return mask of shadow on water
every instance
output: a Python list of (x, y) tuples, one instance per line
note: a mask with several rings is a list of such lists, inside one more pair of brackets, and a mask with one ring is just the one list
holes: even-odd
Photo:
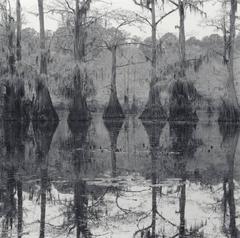
[(110, 140), (111, 146), (111, 154), (112, 172), (112, 176), (113, 178), (117, 176), (118, 176), (117, 165), (116, 150), (117, 152), (117, 142), (119, 134), (123, 125), (124, 119), (119, 119), (117, 120), (104, 120), (104, 124), (108, 132)]
[(235, 157), (237, 145), (239, 140), (240, 130), (239, 125), (233, 124), (227, 124), (221, 123), (219, 127), (223, 138), (222, 143), (222, 147), (226, 154), (226, 158), (227, 162), (228, 170), (224, 176), (223, 181), (223, 230), (226, 235), (232, 238), (237, 238), (240, 236), (240, 232), (236, 226), (236, 209), (234, 193), (235, 188), (234, 181), (234, 171)]
[(47, 195), (47, 191), (50, 191), (50, 182), (48, 176), (48, 155), (51, 145), (54, 134), (59, 123), (55, 122), (33, 122), (34, 140), (35, 138), (36, 148), (36, 162), (39, 166), (40, 172), (40, 200), (41, 198), (40, 205), (40, 211), (41, 215), (40, 216), (40, 225), (39, 238), (44, 238), (45, 236), (45, 227), (46, 209)]
[(28, 128), (30, 127), (28, 123), (25, 124), (11, 121), (3, 121), (3, 130), (4, 134), (3, 139), (3, 147), (5, 148), (5, 152), (2, 157), (3, 161), (1, 163), (2, 170), (5, 175), (1, 176), (4, 183), (5, 187), (0, 189), (1, 191), (0, 198), (0, 202), (4, 204), (0, 212), (4, 218), (2, 224), (2, 237), (7, 237), (9, 232), (13, 229), (14, 222), (17, 218), (17, 232), (18, 238), (22, 237), (23, 223), (23, 206), (22, 185), (21, 170), (24, 165), (25, 153), (25, 146)]
[(91, 233), (88, 227), (88, 191), (86, 179), (87, 174), (88, 170), (88, 165), (90, 160), (89, 151), (88, 139), (87, 137), (89, 128), (91, 123), (90, 121), (78, 122), (69, 121), (68, 125), (71, 131), (72, 137), (71, 147), (72, 157), (72, 162), (74, 166), (74, 200), (73, 205), (69, 204), (70, 208), (74, 217), (70, 215), (69, 224), (69, 233), (76, 228), (76, 237), (78, 238), (83, 237), (88, 238), (86, 237), (91, 237)]

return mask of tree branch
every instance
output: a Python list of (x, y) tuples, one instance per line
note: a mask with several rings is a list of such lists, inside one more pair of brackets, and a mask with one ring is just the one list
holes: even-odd
[(161, 21), (172, 13), (176, 11), (177, 9), (178, 11), (178, 7), (170, 11), (161, 17), (156, 23), (157, 26)]

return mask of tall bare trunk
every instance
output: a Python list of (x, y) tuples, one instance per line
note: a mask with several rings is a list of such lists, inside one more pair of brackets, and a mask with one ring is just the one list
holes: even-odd
[(21, 11), (21, 5), (20, 0), (16, 0), (16, 7), (17, 23), (17, 33), (16, 48), (17, 48), (16, 51), (16, 55), (17, 61), (21, 61), (22, 56), (21, 53), (21, 32), (22, 28)]
[[(76, 0), (75, 13), (75, 21), (74, 40), (74, 57), (77, 62), (81, 62), (84, 61), (85, 53), (85, 31), (84, 26), (86, 18), (86, 14), (85, 10), (80, 9), (79, 4), (79, 0)], [(85, 5), (85, 1), (83, 1), (82, 3), (83, 7)], [(85, 9), (85, 7), (82, 8)]]
[(229, 60), (228, 65), (229, 79), (227, 87), (228, 87), (228, 93), (229, 93), (228, 97), (230, 101), (235, 107), (239, 108), (238, 100), (234, 83), (234, 55), (235, 39), (235, 35), (236, 31), (235, 26), (236, 18), (237, 4), (237, 0), (231, 0), (230, 22), (230, 28), (229, 45), (229, 49), (228, 54)]
[(47, 61), (46, 57), (45, 40), (45, 31), (44, 18), (43, 1), (44, 0), (38, 0), (39, 15), (40, 31), (40, 51), (41, 49), (40, 56), (40, 74), (47, 74)]
[(111, 79), (111, 93), (117, 96), (116, 81), (116, 64), (117, 58), (116, 54), (117, 48), (115, 45), (114, 48), (113, 46), (111, 50), (112, 58), (112, 64)]
[(14, 47), (14, 43), (15, 27), (15, 23), (13, 18), (9, 15), (8, 18), (8, 27), (7, 31), (8, 37), (8, 48), (9, 52), (8, 59), (9, 69), (10, 75), (13, 75), (15, 72), (15, 62)]
[(180, 76), (183, 77), (185, 76), (185, 67), (186, 55), (185, 38), (185, 15), (184, 2), (181, 0), (178, 1), (179, 9), (180, 24), (179, 27), (179, 45), (180, 63)]
[(149, 87), (153, 87), (155, 84), (157, 80), (157, 47), (156, 32), (157, 28), (156, 19), (155, 0), (151, 0), (152, 10), (151, 9), (152, 13), (152, 64), (151, 81), (151, 86)]

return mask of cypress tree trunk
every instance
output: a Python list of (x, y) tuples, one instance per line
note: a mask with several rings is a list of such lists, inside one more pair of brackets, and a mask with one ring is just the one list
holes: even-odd
[(195, 86), (186, 79), (186, 51), (185, 40), (186, 42), (185, 35), (185, 8), (184, 1), (179, 0), (178, 3), (180, 22), (179, 29), (179, 50), (180, 68), (177, 80), (173, 82), (172, 88), (170, 94), (170, 100), (169, 121), (198, 121), (197, 115), (193, 108), (192, 101), (191, 99), (194, 99), (196, 92)]
[(86, 121), (91, 119), (90, 111), (87, 106), (87, 102), (86, 97), (83, 86), (83, 82), (87, 76), (87, 73), (82, 72), (83, 70), (79, 66), (84, 63), (85, 52), (85, 48), (86, 32), (84, 24), (86, 23), (86, 16), (89, 6), (86, 6), (87, 2), (83, 1), (83, 5), (80, 10), (79, 4), (79, 0), (76, 0), (75, 13), (75, 19), (74, 42), (74, 58), (76, 64), (74, 74), (74, 86), (73, 99), (72, 103), (70, 107), (70, 112), (68, 118), (69, 121)]
[(43, 0), (38, 0), (39, 17), (40, 29), (40, 75), (36, 80), (36, 99), (33, 106), (33, 120), (38, 121), (59, 121), (58, 116), (53, 106), (50, 94), (48, 89), (45, 83), (47, 74), (47, 61), (45, 45), (45, 38), (44, 17), (43, 4)]
[(226, 88), (226, 96), (223, 100), (222, 98), (222, 103), (220, 107), (219, 119), (217, 120), (220, 122), (239, 122), (240, 114), (240, 110), (237, 95), (235, 86), (234, 81), (234, 60), (235, 38), (235, 31), (236, 33), (235, 24), (236, 20), (237, 2), (236, 0), (231, 0), (230, 3), (231, 3), (230, 18), (230, 33), (228, 45), (228, 59), (227, 64), (228, 74), (228, 78)]
[(118, 118), (123, 118), (125, 117), (121, 106), (118, 99), (117, 95), (116, 80), (116, 72), (117, 50), (117, 46), (113, 46), (110, 50), (111, 50), (112, 58), (112, 63), (111, 82), (111, 92), (109, 101), (108, 105), (105, 110), (103, 116), (104, 119), (113, 118), (117, 119)]
[(151, 4), (152, 22), (152, 56), (151, 67), (152, 67), (150, 87), (149, 96), (149, 98), (144, 110), (139, 118), (144, 120), (153, 119), (166, 119), (166, 114), (163, 108), (161, 103), (159, 90), (156, 86), (157, 80), (157, 51), (156, 34), (156, 30), (157, 26), (156, 21), (155, 4), (155, 0), (151, 0)]
[(21, 13), (21, 5), (20, 0), (16, 0), (16, 7), (17, 23), (17, 34), (16, 51), (16, 55), (17, 61), (21, 61), (22, 56), (21, 53), (21, 32), (22, 28)]

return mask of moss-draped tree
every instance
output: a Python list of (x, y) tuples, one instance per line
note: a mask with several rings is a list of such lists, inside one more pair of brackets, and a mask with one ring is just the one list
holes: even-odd
[(90, 7), (91, 0), (82, 0), (80, 3), (80, 0), (75, 0), (74, 19), (74, 56), (75, 64), (73, 84), (74, 86), (72, 103), (70, 107), (70, 111), (69, 115), (68, 120), (73, 121), (86, 121), (91, 119), (90, 112), (87, 105), (87, 99), (86, 101), (87, 96), (84, 89), (84, 84), (88, 77), (88, 75), (84, 65), (86, 53), (86, 43), (87, 31), (86, 33), (87, 12), (89, 11)]
[(33, 120), (36, 121), (59, 121), (58, 116), (54, 108), (48, 88), (46, 84), (47, 76), (47, 52), (45, 44), (46, 41), (45, 36), (44, 15), (44, 11), (43, 0), (38, 0), (39, 19), (40, 29), (40, 73), (36, 78), (36, 98), (34, 102), (33, 109)]
[(159, 23), (169, 15), (175, 11), (177, 10), (175, 9), (174, 9), (164, 14), (158, 19), (157, 20), (156, 13), (156, 7), (157, 1), (155, 0), (149, 0), (145, 1), (139, 0), (133, 0), (135, 4), (141, 7), (150, 11), (151, 15), (151, 20), (150, 22), (147, 18), (141, 17), (148, 23), (146, 24), (150, 25), (152, 34), (151, 38), (151, 42), (152, 56), (150, 60), (151, 62), (151, 77), (149, 94), (148, 101), (143, 112), (142, 113), (140, 117), (142, 119), (148, 120), (149, 119), (166, 119), (167, 116), (165, 111), (162, 105), (160, 95), (159, 88), (156, 87), (157, 81), (158, 83), (157, 70), (157, 27)]
[(226, 92), (224, 98), (222, 98), (222, 102), (220, 106), (220, 111), (218, 120), (220, 121), (218, 122), (239, 122), (240, 114), (240, 109), (237, 94), (235, 85), (234, 64), (235, 41), (236, 29), (236, 22), (237, 2), (236, 0), (232, 0), (230, 1), (229, 24), (229, 33), (227, 34), (226, 26), (224, 26), (224, 37), (225, 41), (224, 52), (224, 63), (226, 64), (228, 72), (228, 75), (226, 87)]
[(193, 106), (193, 103), (196, 98), (197, 92), (195, 87), (193, 83), (188, 78), (187, 80), (186, 69), (187, 62), (186, 55), (186, 46), (185, 27), (185, 23), (186, 11), (188, 8), (193, 11), (202, 15), (206, 14), (198, 7), (203, 5), (203, 1), (193, 1), (179, 0), (177, 2), (170, 0), (168, 1), (178, 8), (179, 16), (179, 24), (178, 29), (179, 27), (179, 68), (175, 75), (175, 79), (171, 88), (170, 93), (170, 103), (169, 116), (169, 120), (174, 121), (197, 121), (198, 119), (196, 112)]

